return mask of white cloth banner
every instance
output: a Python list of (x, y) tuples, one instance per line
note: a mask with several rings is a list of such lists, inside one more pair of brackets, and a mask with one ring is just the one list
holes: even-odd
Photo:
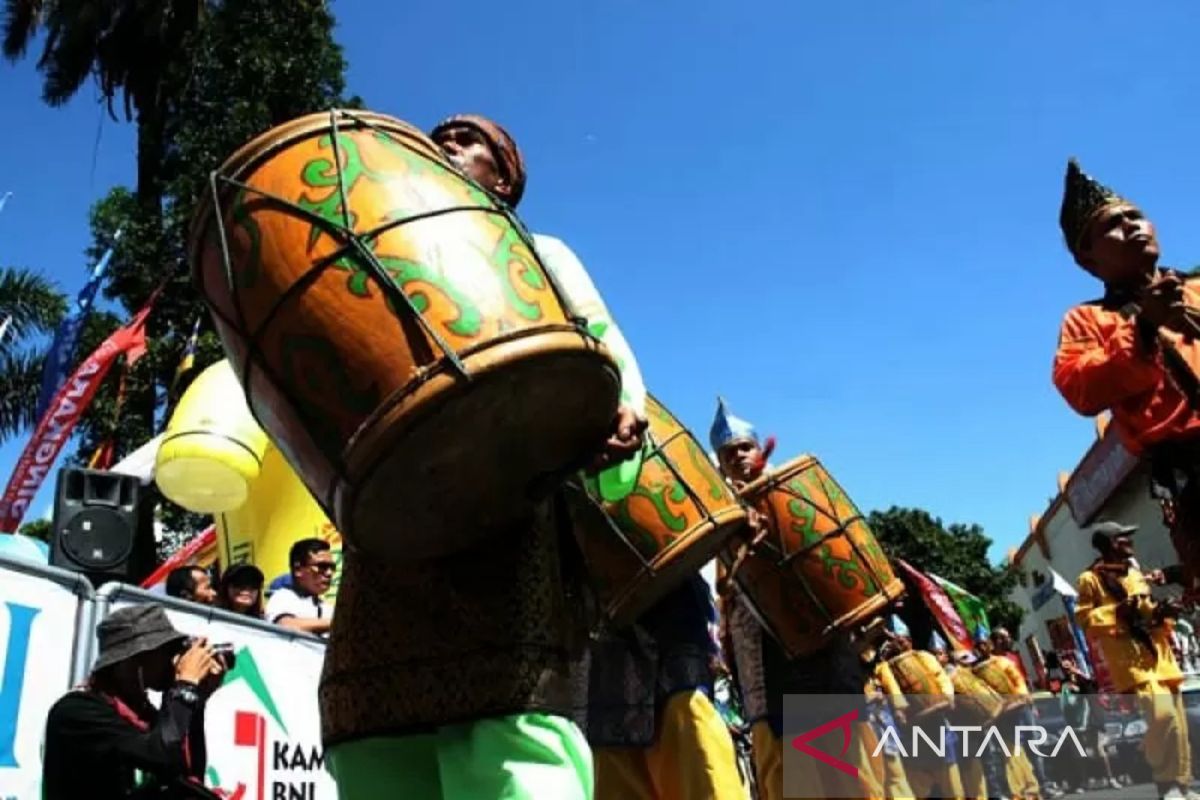
[[(208, 767), (205, 784), (227, 797), (243, 800), (273, 800), (277, 798), (302, 798), (306, 800), (335, 800), (338, 794), (333, 779), (324, 768), (317, 691), (324, 655), (324, 644), (308, 637), (298, 637), (281, 628), (270, 629), (231, 621), (227, 615), (188, 609), (189, 604), (158, 597), (176, 628), (188, 634), (207, 637), (210, 642), (234, 644), (236, 664), (223, 685), (209, 700), (206, 712)], [(123, 588), (108, 610), (151, 599), (146, 593), (133, 593)]]
[(3, 660), (3, 671), (0, 675), (0, 800), (33, 800), (41, 796), (42, 747), (46, 719), (50, 706), (71, 687), (80, 605), (92, 603), (63, 584), (33, 573), (36, 567), (18, 568), (0, 558), (0, 654)]

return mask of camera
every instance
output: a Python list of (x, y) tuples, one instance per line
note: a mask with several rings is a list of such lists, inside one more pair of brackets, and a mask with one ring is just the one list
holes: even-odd
[[(236, 657), (234, 645), (230, 643), (209, 643), (209, 647), (213, 652), (214, 658), (221, 663), (226, 672), (233, 669), (236, 663)], [(191, 647), (200, 640), (194, 637), (188, 639), (184, 646), (185, 650)]]

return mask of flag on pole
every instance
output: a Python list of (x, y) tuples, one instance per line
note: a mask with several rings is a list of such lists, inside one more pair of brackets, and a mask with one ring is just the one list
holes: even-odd
[(199, 332), (202, 317), (198, 316), (195, 322), (181, 359), (174, 374), (171, 389), (172, 394), (178, 385), (183, 376), (187, 374), (194, 366)]
[(157, 289), (144, 306), (127, 325), (117, 330), (80, 364), (70, 378), (55, 394), (19, 459), (0, 501), (0, 532), (15, 531), (82, 415), (90, 404), (104, 378), (120, 355), (125, 354), (128, 363), (132, 364), (146, 352), (145, 324), (159, 293)]
[(941, 588), (950, 599), (968, 631), (975, 631), (981, 626), (987, 630), (991, 630), (985, 605), (981, 599), (954, 583), (930, 572), (929, 577)]
[(46, 358), (35, 416), (39, 418), (45, 415), (48, 405), (67, 377), (82, 328), (90, 313), (103, 276), (113, 256), (115, 244), (121, 237), (122, 231), (118, 230), (113, 238), (114, 246), (109, 248), (95, 266), (88, 281), (78, 295), (74, 307), (63, 320), (56, 332)]
[(938, 584), (902, 559), (895, 559), (896, 563), (902, 571), (916, 586), (923, 602), (946, 635), (954, 651), (969, 651), (973, 649), (971, 633), (957, 612), (951, 600)]

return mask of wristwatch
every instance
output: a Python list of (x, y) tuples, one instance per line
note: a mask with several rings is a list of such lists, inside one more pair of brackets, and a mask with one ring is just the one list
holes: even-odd
[(184, 681), (178, 681), (173, 688), (173, 695), (190, 705), (194, 705), (200, 702), (200, 695), (198, 687), (192, 683)]

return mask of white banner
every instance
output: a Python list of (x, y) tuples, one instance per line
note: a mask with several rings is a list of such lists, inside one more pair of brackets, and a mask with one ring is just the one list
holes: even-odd
[(318, 684), (324, 656), (324, 645), (310, 637), (299, 637), (280, 628), (237, 622), (223, 612), (205, 613), (187, 604), (122, 588), (108, 610), (151, 599), (163, 605), (176, 628), (188, 634), (207, 637), (210, 642), (234, 644), (237, 662), (223, 685), (208, 702), (206, 714), (208, 765), (206, 784), (230, 800), (336, 800), (336, 785), (324, 767), (317, 696)]
[[(21, 566), (0, 558), (0, 652), (4, 669), (0, 677), (0, 800), (36, 800), (41, 794), (41, 753), (47, 714), (54, 702), (71, 688), (73, 663), (81, 605), (92, 603), (67, 586), (49, 577), (53, 572), (34, 565)], [(75, 579), (74, 584), (80, 592), (91, 592)], [(83, 610), (90, 615), (90, 607)]]

